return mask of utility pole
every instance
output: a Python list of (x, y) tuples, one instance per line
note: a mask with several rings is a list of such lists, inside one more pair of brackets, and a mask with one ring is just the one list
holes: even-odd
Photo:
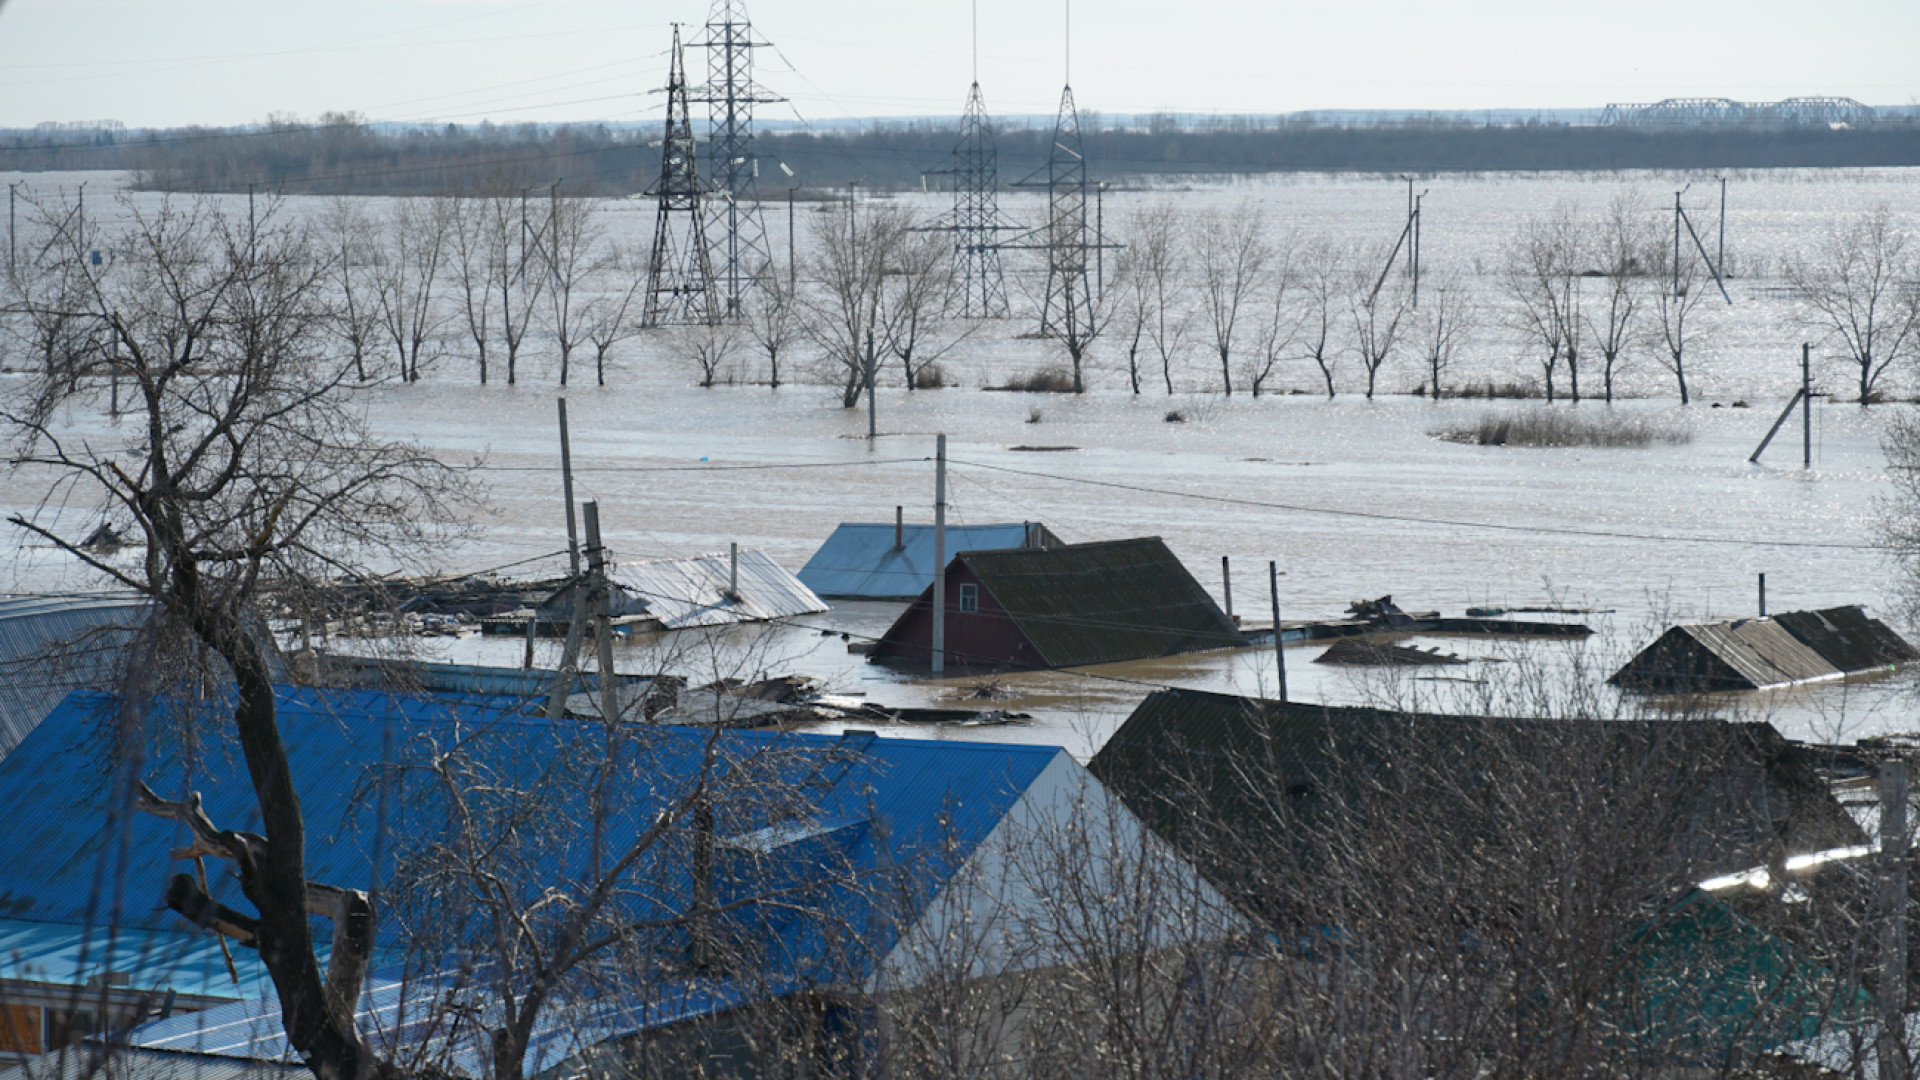
[(936, 451), (936, 470), (934, 552), (934, 580), (932, 594), (931, 673), (936, 676), (943, 675), (945, 655), (946, 540), (945, 535), (946, 503), (946, 434), (937, 434)]
[(1724, 252), (1725, 242), (1727, 179), (1723, 176), (1718, 176), (1720, 188), (1720, 201), (1716, 263), (1724, 275), (1725, 268)]
[(1803, 444), (1803, 469), (1811, 469), (1811, 414), (1810, 343), (1803, 343), (1802, 370), (1803, 375), (1802, 392)]
[(587, 501), (583, 506), (588, 544), (589, 570), (594, 611), (598, 658), (600, 710), (603, 721), (610, 723), (619, 720), (618, 694), (613, 657), (609, 583), (605, 550), (602, 544), (596, 501)]
[(573, 483), (571, 466), (569, 430), (566, 399), (562, 397), (557, 399), (563, 479), (563, 495), (565, 500), (570, 574), (577, 578), (580, 570), (578, 535), (576, 525)]
[(1096, 274), (1096, 299), (1104, 299), (1104, 232), (1103, 199), (1106, 182), (1097, 182), (1095, 189), (1096, 199), (1095, 248)]
[(1424, 190), (1416, 197), (1412, 217), (1412, 274), (1411, 307), (1418, 309), (1421, 259), (1421, 221), (1425, 191)]
[(1685, 189), (1676, 192), (1674, 203), (1673, 238), (1672, 245), (1672, 296), (1675, 301), (1681, 299), (1680, 284), (1680, 234), (1682, 213), (1681, 204), (1681, 197)]
[(16, 271), (16, 210), (17, 182), (9, 182), (9, 203), (8, 234), (9, 238), (8, 257), (8, 267), (10, 274)]
[(789, 186), (787, 204), (788, 212), (789, 280), (789, 290), (790, 298), (796, 288), (797, 278), (797, 248), (795, 242), (795, 188)]
[(1881, 940), (1878, 994), (1880, 1017), (1877, 1051), (1879, 1076), (1910, 1076), (1904, 1037), (1906, 1028), (1908, 867), (1908, 776), (1904, 760), (1882, 763), (1879, 772), (1880, 814), (1879, 832), (1881, 859)]
[(1277, 562), (1269, 561), (1270, 586), (1273, 635), (1278, 683), (1278, 700), (1283, 704), (1289, 701), (1283, 645), (1278, 592), (1278, 581)]
[(877, 357), (872, 328), (867, 329), (866, 360), (866, 390), (868, 405), (868, 437), (870, 444), (877, 438), (877, 405), (876, 401)]

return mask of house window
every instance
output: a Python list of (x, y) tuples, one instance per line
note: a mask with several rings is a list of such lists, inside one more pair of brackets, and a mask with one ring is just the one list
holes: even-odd
[(958, 598), (958, 611), (962, 613), (978, 613), (978, 586), (974, 584), (960, 584)]

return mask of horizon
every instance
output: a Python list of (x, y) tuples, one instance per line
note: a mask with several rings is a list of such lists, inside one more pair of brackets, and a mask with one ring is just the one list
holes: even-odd
[[(1621, 0), (1603, 17), (1500, 0), (1476, 0), (1441, 12), (1403, 0), (1281, 10), (1234, 0), (1172, 40), (1163, 10), (1130, 0), (1074, 11), (1071, 67), (1066, 61), (1063, 9), (1025, 15), (991, 4), (980, 7), (978, 59), (971, 55), (968, 6), (904, 7), (859, 0), (846, 5), (750, 3), (756, 36), (771, 43), (755, 57), (761, 83), (789, 101), (759, 110), (766, 122), (833, 125), (955, 117), (976, 70), (990, 110), (1002, 117), (1051, 115), (1068, 81), (1082, 110), (1112, 115), (1279, 116), (1315, 113), (1558, 112), (1690, 96), (1764, 102), (1804, 96), (1849, 97), (1880, 108), (1920, 103), (1920, 79), (1905, 46), (1920, 37), (1920, 5), (1855, 0), (1838, 13), (1796, 5), (1712, 3), (1675, 11), (1651, 0)], [(706, 3), (614, 5), (607, 0), (358, 0), (324, 9), (197, 0), (159, 7), (122, 0), (11, 0), (0, 7), (0, 64), (9, 74), (0, 103), (0, 127), (14, 129), (112, 118), (134, 129), (258, 124), (277, 114), (359, 113), (380, 124), (646, 123), (658, 119), (671, 19), (697, 41)]]

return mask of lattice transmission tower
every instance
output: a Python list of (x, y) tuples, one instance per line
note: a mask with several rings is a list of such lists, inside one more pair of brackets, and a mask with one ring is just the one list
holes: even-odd
[(766, 281), (773, 268), (757, 190), (758, 162), (753, 149), (753, 106), (785, 101), (755, 85), (753, 75), (752, 51), (770, 44), (755, 38), (742, 1), (714, 0), (700, 47), (708, 50), (708, 81), (690, 100), (708, 104), (710, 141), (707, 155), (711, 194), (707, 204), (709, 259), (717, 280), (719, 314), (726, 318), (737, 317), (748, 294)]
[(948, 167), (932, 173), (953, 176), (954, 208), (926, 228), (930, 230), (954, 233), (957, 270), (954, 290), (948, 301), (948, 313), (968, 318), (1007, 318), (1009, 309), (1000, 254), (1000, 234), (1015, 228), (1000, 215), (997, 199), (998, 177), (996, 140), (977, 78), (970, 88), (959, 136)]
[(674, 26), (661, 173), (646, 193), (657, 200), (656, 226), (649, 261), (641, 325), (713, 323), (717, 315), (707, 234), (703, 187), (699, 178), (698, 150), (690, 119), (689, 91), (678, 24)]
[(1089, 186), (1077, 112), (1070, 84), (1064, 87), (1047, 165), (1013, 186), (1047, 188), (1048, 216), (1045, 227), (1027, 236), (1017, 246), (1043, 249), (1047, 259), (1047, 286), (1040, 313), (1040, 336), (1085, 341), (1095, 336), (1096, 297), (1089, 271), (1099, 252), (1108, 246), (1088, 219)]

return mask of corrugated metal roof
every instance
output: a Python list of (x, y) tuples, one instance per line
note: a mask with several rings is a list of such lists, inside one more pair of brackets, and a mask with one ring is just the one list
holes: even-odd
[[(1047, 747), (748, 731), (724, 731), (664, 726), (632, 726), (617, 770), (626, 779), (619, 812), (600, 833), (609, 849), (640, 833), (699, 780), (710, 744), (716, 759), (708, 783), (723, 792), (730, 777), (769, 771), (784, 788), (806, 794), (814, 816), (875, 821), (875, 827), (831, 831), (832, 861), (859, 869), (912, 865), (925, 874), (923, 899), (991, 830), (1029, 784), (1064, 750)], [(279, 722), (308, 828), (308, 874), (313, 880), (365, 888), (385, 881), (397, 847), (447, 833), (450, 810), (423, 770), (389, 769), (388, 821), (375, 818), (383, 800), (368, 796), (384, 758), (400, 767), (454, 743), (505, 791), (570, 782), (553, 768), (600, 747), (600, 726), (526, 716), (519, 700), (280, 687)], [(109, 907), (101, 891), (116, 882), (123, 898), (121, 926), (178, 929), (178, 917), (158, 904), (170, 875), (181, 868), (167, 854), (185, 840), (178, 825), (144, 814), (109, 815), (113, 790), (96, 736), (98, 719), (118, 709), (110, 696), (76, 691), (0, 767), (0, 804), (10, 807), (9, 858), (0, 861), (0, 916), (79, 925), (95, 924)], [(164, 795), (201, 791), (207, 813), (223, 828), (260, 830), (252, 787), (218, 717), (200, 728), (211, 736), (190, 774), (175, 759), (156, 754), (142, 773)], [(649, 884), (646, 897), (631, 897), (634, 918), (680, 914), (675, 899), (692, 895), (687, 860), (663, 848), (634, 873)], [(590, 838), (565, 831), (523, 853), (528, 901), (584, 861)], [(817, 937), (823, 931), (798, 917), (770, 925), (768, 938), (798, 970), (837, 953)], [(769, 825), (766, 798), (724, 801), (718, 814), (721, 837), (746, 834)], [(844, 924), (862, 924), (874, 899), (863, 890), (844, 890), (819, 901)], [(209, 874), (214, 898), (244, 912), (253, 910), (229, 873)], [(384, 826), (388, 865), (371, 865)], [(890, 946), (878, 937), (868, 942), (876, 956)], [(395, 922), (382, 921), (382, 934), (398, 933)]]
[(289, 1080), (296, 1077), (312, 1077), (312, 1071), (296, 1058), (284, 1062), (219, 1057), (88, 1043), (36, 1057), (11, 1068), (0, 1068), (0, 1080), (101, 1080), (107, 1076), (116, 1080)]
[(974, 552), (956, 558), (970, 568), (1051, 667), (1071, 667), (1246, 645), (1246, 641), (1228, 617), (1157, 536), (1035, 549)]
[(1871, 670), (1920, 658), (1917, 652), (1882, 622), (1867, 617), (1858, 606), (1785, 613), (1773, 617), (1680, 625), (1670, 629), (1620, 669), (1609, 681), (1629, 688), (1662, 693), (1705, 692), (1762, 688), (1837, 677), (1845, 673)]
[(645, 606), (646, 613), (670, 630), (774, 619), (827, 611), (828, 607), (812, 590), (762, 552), (744, 549), (738, 553), (738, 595), (728, 596), (731, 573), (730, 552), (688, 558), (619, 564), (610, 574), (612, 581)]
[(1781, 626), (1835, 667), (1845, 672), (1859, 672), (1920, 659), (1920, 653), (1883, 622), (1867, 616), (1859, 605), (1817, 610), (1784, 613), (1774, 617)]
[(162, 993), (169, 990), (188, 996), (235, 999), (258, 996), (269, 987), (266, 970), (254, 950), (236, 948), (231, 951), (240, 982), (229, 976), (216, 936), (177, 919), (170, 929), (160, 930), (132, 927), (113, 929), (0, 918), (0, 979), (73, 987), (85, 986), (90, 978), (109, 972), (127, 975), (125, 990)]
[(0, 598), (0, 757), (4, 757), (73, 689), (110, 689), (119, 671), (119, 654), (148, 615), (148, 601), (128, 595), (78, 595), (69, 597)]
[[(935, 575), (933, 525), (907, 524), (901, 530), (903, 544), (896, 547), (894, 524), (842, 523), (799, 571), (798, 578), (820, 596), (880, 599), (912, 599), (929, 588)], [(1061, 540), (1039, 523), (947, 525), (945, 541), (948, 558), (964, 552), (1025, 547), (1032, 537), (1041, 546), (1059, 546)]]

